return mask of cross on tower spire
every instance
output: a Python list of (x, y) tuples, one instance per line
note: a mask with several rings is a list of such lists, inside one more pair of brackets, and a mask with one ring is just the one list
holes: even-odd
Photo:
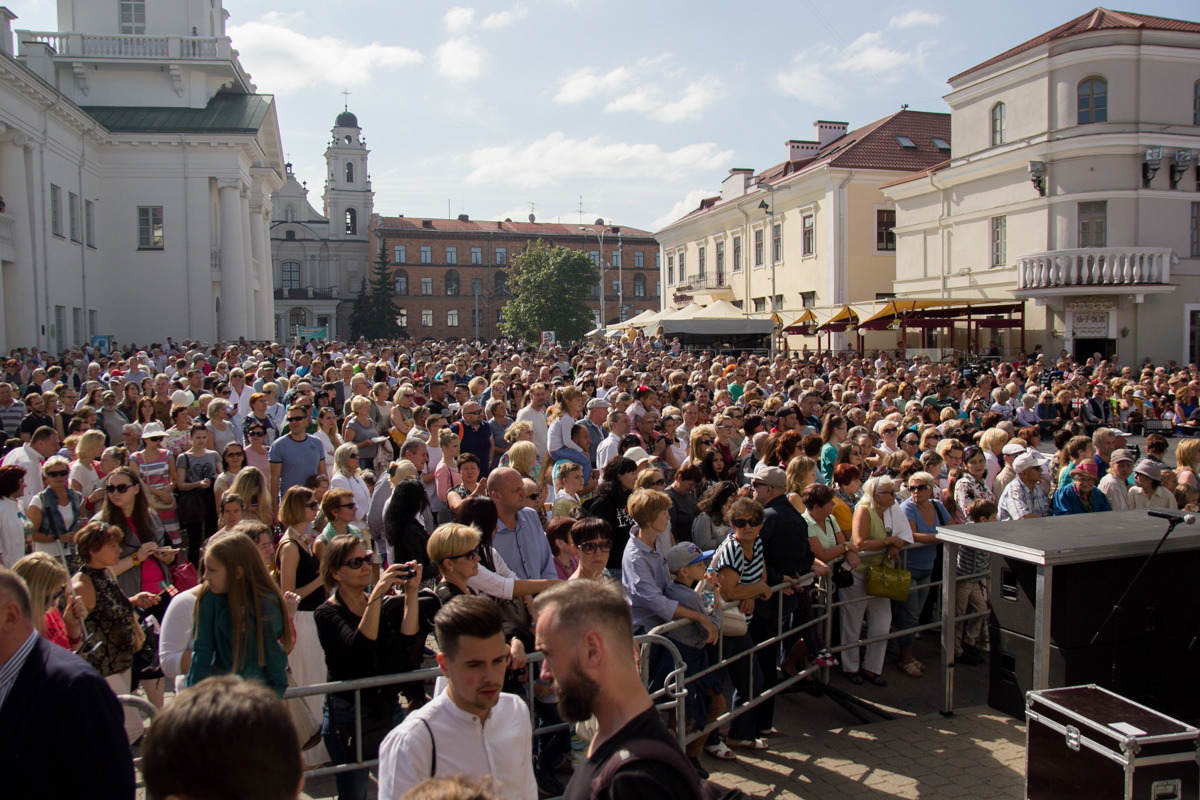
[(351, 94), (348, 89), (344, 89), (341, 93), (343, 94), (345, 99), (344, 104), (344, 110), (348, 112), (348, 98)]

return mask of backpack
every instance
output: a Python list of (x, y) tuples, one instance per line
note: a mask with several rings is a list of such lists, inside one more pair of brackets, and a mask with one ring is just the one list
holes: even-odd
[(594, 800), (604, 797), (617, 773), (628, 764), (641, 760), (651, 760), (663, 762), (685, 777), (692, 786), (695, 796), (701, 800), (740, 800), (745, 796), (738, 788), (728, 789), (705, 779), (700, 779), (691, 764), (679, 750), (662, 741), (647, 739), (638, 739), (628, 743), (609, 758), (602, 769), (592, 780), (590, 788), (590, 797)]

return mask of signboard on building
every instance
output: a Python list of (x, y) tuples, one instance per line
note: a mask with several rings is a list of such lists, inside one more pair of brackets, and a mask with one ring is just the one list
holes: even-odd
[(103, 335), (93, 335), (91, 338), (92, 347), (100, 354), (107, 355), (111, 348), (111, 336)]
[(328, 339), (328, 326), (298, 326), (298, 337), (311, 340), (323, 340)]

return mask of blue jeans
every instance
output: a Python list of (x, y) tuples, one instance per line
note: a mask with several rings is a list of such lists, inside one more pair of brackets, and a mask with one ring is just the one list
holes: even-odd
[[(323, 741), (329, 753), (332, 765), (354, 763), (357, 757), (357, 748), (352, 744), (355, 732), (355, 708), (353, 703), (332, 695), (327, 695), (324, 706)], [(336, 774), (335, 778), (339, 800), (366, 800), (369, 781), (369, 770), (365, 768)], [(404, 718), (404, 711), (397, 702), (391, 711), (390, 719), (382, 719), (381, 714), (387, 714), (364, 706), (362, 728), (364, 732), (370, 727), (383, 722), (395, 728)], [(364, 748), (363, 757), (365, 761), (376, 758), (378, 754)]]
[[(893, 616), (892, 623), (893, 630), (900, 630), (916, 626), (930, 590), (929, 584), (933, 570), (929, 569), (922, 570), (909, 568), (911, 580), (908, 598), (903, 603), (892, 601)], [(897, 646), (901, 648), (912, 648), (915, 641), (915, 634), (910, 633), (896, 638)]]
[[(586, 484), (590, 479), (592, 468), (591, 463), (585, 454), (569, 448), (562, 448), (550, 453), (551, 459), (555, 461), (562, 460), (568, 460), (580, 465), (583, 471), (583, 479)], [(554, 467), (550, 465), (551, 470)]]

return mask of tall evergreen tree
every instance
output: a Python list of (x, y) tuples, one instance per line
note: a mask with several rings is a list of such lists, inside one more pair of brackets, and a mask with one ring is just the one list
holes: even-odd
[(381, 247), (369, 284), (365, 279), (360, 286), (360, 292), (353, 305), (350, 322), (352, 336), (356, 339), (362, 337), (369, 339), (390, 339), (407, 337), (407, 332), (398, 324), (396, 309), (393, 299), (394, 293), (392, 275), (388, 268), (385, 249)]

